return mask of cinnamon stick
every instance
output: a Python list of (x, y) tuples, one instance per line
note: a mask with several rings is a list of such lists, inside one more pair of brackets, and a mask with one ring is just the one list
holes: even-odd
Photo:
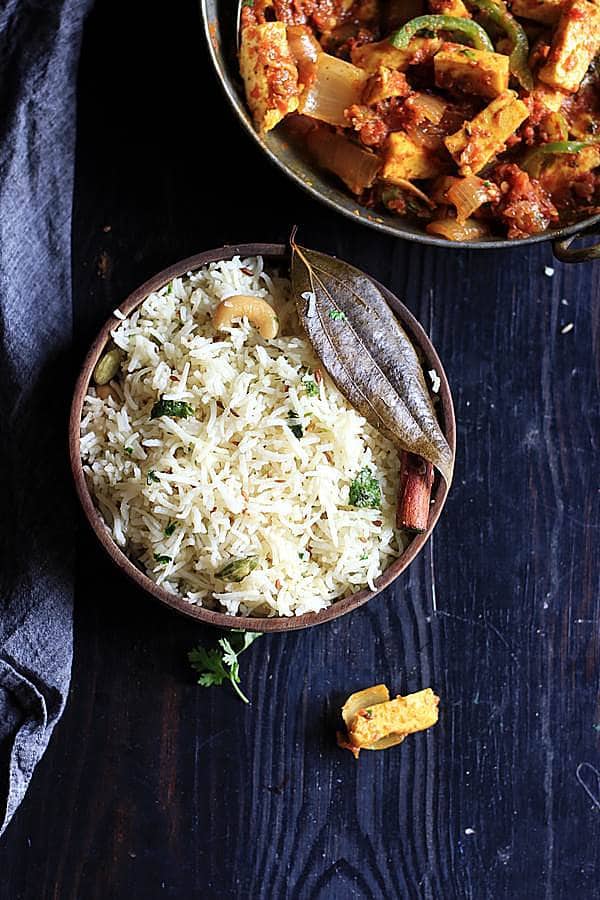
[(428, 523), (431, 493), (434, 477), (433, 465), (417, 455), (403, 451), (400, 458), (401, 469), (396, 524), (398, 528), (420, 533), (426, 531)]

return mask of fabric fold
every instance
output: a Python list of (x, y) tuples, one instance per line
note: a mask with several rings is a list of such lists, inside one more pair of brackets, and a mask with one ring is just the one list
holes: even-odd
[(66, 447), (66, 416), (70, 394), (71, 296), (71, 221), (75, 156), (75, 117), (77, 69), (83, 22), (92, 0), (4, 0), (0, 16), (0, 298), (0, 556), (0, 835), (14, 814), (65, 705), (71, 672), (74, 520)]

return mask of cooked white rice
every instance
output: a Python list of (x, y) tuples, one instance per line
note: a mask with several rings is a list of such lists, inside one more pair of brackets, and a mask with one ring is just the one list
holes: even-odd
[[(235, 614), (291, 616), (319, 610), (365, 585), (371, 585), (404, 546), (394, 524), (399, 468), (396, 449), (355, 411), (324, 374), (318, 385), (318, 397), (308, 395), (305, 382), (319, 380), (320, 365), (308, 341), (294, 334), (297, 324), (287, 280), (266, 274), (261, 258), (235, 258), (188, 274), (152, 295), (112, 332), (113, 341), (126, 353), (118, 383), (119, 400), (99, 398), (92, 387), (85, 400), (81, 430), (81, 454), (88, 485), (116, 543), (141, 565), (156, 583), (193, 603)], [(211, 325), (211, 313), (219, 301), (237, 293), (265, 298), (277, 310), (281, 326), (278, 338), (267, 341), (245, 319), (218, 334)], [(349, 505), (349, 486), (359, 471), (367, 465), (377, 477), (382, 491), (382, 509), (354, 508)], [(240, 583), (225, 583), (215, 575), (230, 561), (251, 555), (259, 557), (259, 566)], [(188, 402), (196, 412), (191, 418), (149, 418), (152, 407), (161, 398)], [(290, 429), (290, 411), (297, 415), (305, 431), (300, 439)]]

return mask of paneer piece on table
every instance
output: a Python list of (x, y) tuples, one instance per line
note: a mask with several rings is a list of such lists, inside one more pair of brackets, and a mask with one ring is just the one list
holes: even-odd
[(394, 132), (389, 135), (385, 146), (383, 167), (381, 171), (381, 178), (391, 183), (401, 184), (408, 180), (417, 179), (427, 179), (436, 177), (443, 171), (443, 167), (439, 160), (425, 147), (416, 145), (404, 132)]
[(576, 92), (590, 64), (600, 49), (600, 3), (593, 0), (569, 0), (563, 8), (553, 39), (548, 59), (539, 72), (539, 78), (550, 86), (572, 93)]
[(359, 711), (348, 727), (348, 739), (355, 748), (371, 748), (379, 741), (394, 734), (403, 736), (430, 728), (438, 722), (438, 709), (439, 699), (430, 688), (405, 696), (398, 696), (394, 699), (375, 704)]
[(512, 14), (518, 17), (521, 17), (545, 24), (554, 25), (559, 19), (566, 0), (512, 0), (511, 7)]
[(477, 174), (498, 153), (502, 151), (507, 140), (529, 115), (527, 107), (517, 96), (516, 92), (508, 90), (497, 97), (471, 121), (465, 122), (459, 131), (443, 140), (457, 165), (461, 175)]
[(442, 89), (457, 89), (467, 94), (473, 93), (489, 98), (494, 98), (508, 89), (509, 81), (509, 57), (495, 52), (478, 50), (458, 44), (446, 43), (434, 58), (435, 84)]
[(242, 31), (240, 54), (240, 67), (245, 86), (247, 99), (257, 128), (264, 133), (271, 130), (288, 114), (298, 110), (298, 83), (297, 68), (290, 54), (286, 34), (286, 25), (282, 22), (269, 22), (258, 25), (246, 25)]

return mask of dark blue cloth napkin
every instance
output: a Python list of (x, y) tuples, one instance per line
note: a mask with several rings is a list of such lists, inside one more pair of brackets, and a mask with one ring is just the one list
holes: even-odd
[(71, 329), (71, 263), (70, 254), (74, 159), (76, 78), (83, 19), (92, 0), (1, 0), (0, 5), (0, 833), (4, 830), (22, 799), (36, 765), (63, 710), (69, 686), (72, 654), (73, 535), (74, 519), (66, 461), (66, 414), (69, 398)]

